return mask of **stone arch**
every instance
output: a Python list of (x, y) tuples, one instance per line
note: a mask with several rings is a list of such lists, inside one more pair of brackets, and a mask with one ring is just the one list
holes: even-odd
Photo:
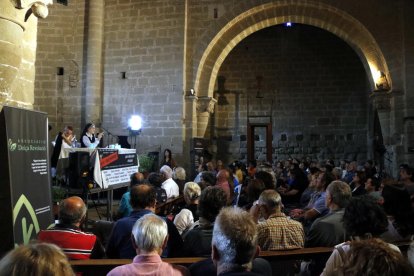
[[(221, 28), (219, 32), (208, 32), (200, 41), (200, 45), (194, 49), (203, 49), (195, 53), (195, 59), (200, 60), (196, 72), (194, 89), (195, 88), (199, 97), (212, 97), (216, 78), (220, 68), (226, 57), (237, 44), (249, 35), (264, 28), (284, 23), (288, 21), (315, 26), (330, 32), (341, 38), (346, 42), (356, 51), (365, 67), (372, 90), (376, 89), (374, 79), (380, 70), (387, 76), (391, 88), (392, 86), (389, 70), (384, 57), (378, 45), (373, 36), (362, 23), (347, 13), (334, 7), (325, 4), (308, 1), (299, 2), (292, 0), (288, 0), (264, 4), (249, 9), (242, 12), (237, 15)], [(222, 20), (226, 20), (229, 17), (224, 15)]]

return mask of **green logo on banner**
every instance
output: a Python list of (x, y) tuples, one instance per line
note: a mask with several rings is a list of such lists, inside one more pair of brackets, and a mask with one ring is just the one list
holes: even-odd
[(24, 244), (28, 244), (32, 235), (33, 229), (34, 227), (36, 235), (40, 230), (40, 229), (37, 217), (33, 208), (31, 204), (27, 198), (22, 194), (16, 204), (13, 210), (13, 225), (17, 224), (16, 223), (16, 220), (23, 207), (25, 207), (30, 215), (31, 221), (33, 222), (28, 225), (26, 217), (23, 217), (21, 221), (22, 225), (22, 229), (23, 241)]
[(15, 143), (13, 143), (12, 139), (9, 139), (8, 142), (9, 150), (12, 151), (16, 150), (17, 146), (17, 144)]

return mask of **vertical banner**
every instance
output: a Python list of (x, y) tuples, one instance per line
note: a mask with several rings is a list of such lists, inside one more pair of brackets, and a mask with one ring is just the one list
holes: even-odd
[(206, 161), (204, 159), (203, 161), (204, 155), (204, 153), (207, 148), (207, 143), (206, 139), (202, 138), (193, 138), (192, 142), (191, 157), (191, 171), (192, 179), (194, 179), (197, 175), (198, 174), (197, 170), (200, 164), (201, 164)]
[(2, 239), (0, 246), (0, 256), (20, 243), (25, 244), (36, 238), (39, 231), (46, 228), (53, 222), (51, 211), (51, 197), (49, 167), (48, 140), (48, 125), (47, 114), (28, 110), (4, 106), (0, 114), (0, 235)]

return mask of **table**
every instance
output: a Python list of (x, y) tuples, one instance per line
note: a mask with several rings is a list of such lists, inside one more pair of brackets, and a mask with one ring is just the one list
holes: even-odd
[(93, 174), (94, 181), (103, 189), (107, 189), (111, 186), (123, 183), (130, 183), (130, 175), (138, 171), (139, 166), (138, 159), (136, 152), (136, 149), (115, 149), (99, 148), (95, 149), (83, 148), (64, 148), (61, 152), (58, 164), (58, 172), (65, 168), (67, 168), (69, 164), (68, 160), (70, 152), (89, 152), (90, 156), (90, 167), (94, 167)]
[[(99, 148), (95, 149), (83, 148), (64, 148), (61, 152), (58, 164), (58, 172), (64, 171), (69, 165), (69, 155), (73, 152), (88, 152), (90, 156), (90, 167), (93, 167), (93, 177), (94, 181), (99, 187), (87, 189), (86, 200), (87, 202), (88, 195), (101, 192), (107, 192), (107, 216), (108, 220), (112, 220), (113, 194), (113, 190), (120, 188), (129, 186), (130, 180), (130, 175), (138, 171), (139, 166), (138, 157), (136, 153), (136, 149), (115, 149)], [(78, 194), (85, 195), (85, 189), (76, 189), (68, 188), (68, 194)]]

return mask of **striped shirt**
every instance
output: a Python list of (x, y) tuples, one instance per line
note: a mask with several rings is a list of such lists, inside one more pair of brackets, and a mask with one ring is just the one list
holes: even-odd
[(301, 223), (291, 219), (287, 217), (282, 213), (278, 213), (270, 216), (266, 221), (259, 223), (257, 227), (258, 233), (258, 243), (262, 250), (282, 250), (300, 248), (304, 248), (304, 231)]
[(91, 255), (97, 240), (96, 236), (93, 234), (83, 232), (73, 227), (63, 227), (62, 225), (58, 225), (50, 229), (40, 231), (38, 238), (41, 241), (45, 242), (52, 243), (60, 247), (65, 253), (69, 259), (77, 260), (84, 259), (89, 259)]

